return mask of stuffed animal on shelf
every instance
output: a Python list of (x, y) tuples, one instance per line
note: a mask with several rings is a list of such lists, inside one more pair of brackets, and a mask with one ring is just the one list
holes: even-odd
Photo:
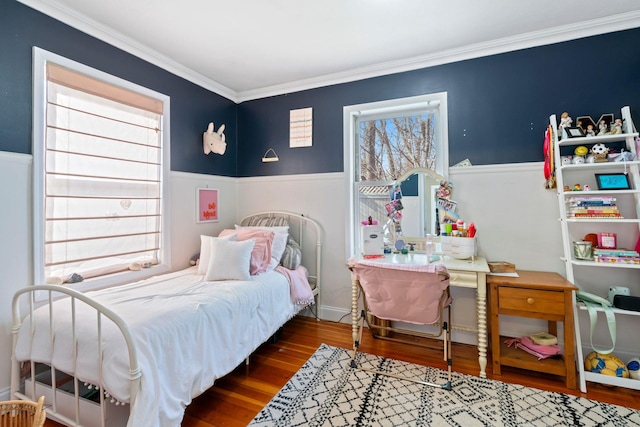
[(217, 132), (214, 132), (214, 122), (209, 123), (207, 131), (203, 133), (203, 141), (204, 153), (208, 155), (211, 152), (222, 155), (226, 152), (226, 147), (225, 136), (223, 132), (225, 128), (224, 124), (220, 126)]
[(623, 133), (622, 130), (622, 120), (620, 119), (615, 119), (611, 129), (610, 134), (619, 134)]
[(574, 156), (572, 160), (572, 164), (584, 164), (585, 162), (585, 157), (577, 155), (575, 156)]
[(593, 145), (591, 149), (591, 153), (594, 157), (596, 162), (600, 162), (607, 161), (607, 156), (609, 152), (609, 148), (605, 146), (605, 145), (601, 143), (598, 143)]

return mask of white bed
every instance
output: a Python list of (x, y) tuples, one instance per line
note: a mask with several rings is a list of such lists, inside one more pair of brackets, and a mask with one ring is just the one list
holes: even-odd
[[(12, 369), (12, 396), (31, 399), (48, 390), (38, 382), (40, 362), (49, 366), (45, 372), (50, 384), (57, 384), (70, 377), (66, 383), (79, 384), (71, 392), (73, 404), (66, 403), (69, 394), (49, 391), (47, 398), (50, 417), (68, 425), (124, 425), (115, 415), (121, 403), (129, 404), (128, 427), (178, 426), (191, 399), (209, 388), (215, 380), (229, 373), (306, 305), (293, 301), (289, 280), (276, 269), (243, 280), (209, 281), (194, 267), (126, 285), (83, 294), (57, 286), (32, 286), (18, 292), (14, 298), (14, 345)], [(307, 268), (314, 295), (318, 295), (321, 245), (319, 225), (304, 217), (287, 212), (257, 214), (242, 221), (251, 224), (253, 219), (278, 216), (289, 224), (292, 236), (306, 249), (310, 235), (313, 256), (302, 258)], [(98, 393), (99, 420), (89, 413), (81, 396), (87, 391), (83, 383), (99, 385), (104, 393)], [(36, 294), (47, 293), (45, 305), (34, 303)], [(22, 376), (21, 362), (28, 362), (30, 375)], [(20, 316), (20, 306), (29, 308)], [(24, 295), (29, 303), (20, 302)]]

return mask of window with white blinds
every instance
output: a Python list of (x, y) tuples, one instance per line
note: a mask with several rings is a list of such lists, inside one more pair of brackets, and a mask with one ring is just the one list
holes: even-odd
[(34, 164), (34, 168), (42, 168), (39, 174), (42, 186), (42, 277), (48, 283), (69, 283), (122, 271), (135, 271), (157, 265), (162, 258), (164, 149), (163, 142), (164, 100), (102, 80), (51, 61), (44, 61), (45, 78), (42, 164)]

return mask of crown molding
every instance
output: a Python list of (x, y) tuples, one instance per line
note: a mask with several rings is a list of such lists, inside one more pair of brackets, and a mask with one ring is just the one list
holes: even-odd
[(237, 103), (238, 96), (237, 92), (197, 72), (146, 46), (141, 44), (134, 40), (75, 11), (52, 0), (16, 0), (21, 3), (70, 26), (146, 61), (215, 93)]
[(351, 70), (258, 89), (239, 92), (237, 102), (241, 102), (278, 95), (369, 78), (409, 71), (486, 56), (546, 45), (623, 30), (640, 27), (640, 10), (591, 20), (564, 26), (537, 31), (466, 46), (401, 60), (383, 63)]
[(336, 73), (250, 90), (238, 92), (186, 67), (159, 53), (71, 9), (61, 5), (54, 0), (16, 0), (21, 3), (140, 58), (236, 103), (354, 81), (424, 68), (502, 53), (561, 42), (591, 36), (640, 27), (640, 11), (615, 15), (495, 40), (396, 61), (387, 62)]

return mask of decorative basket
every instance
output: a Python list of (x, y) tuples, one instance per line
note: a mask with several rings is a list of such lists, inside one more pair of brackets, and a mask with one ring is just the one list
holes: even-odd
[(514, 264), (504, 261), (491, 261), (487, 263), (489, 267), (491, 272), (496, 273), (511, 273), (516, 271), (516, 268)]
[(44, 395), (36, 402), (17, 400), (0, 402), (0, 427), (43, 427), (46, 417), (46, 413), (43, 408), (44, 404)]

